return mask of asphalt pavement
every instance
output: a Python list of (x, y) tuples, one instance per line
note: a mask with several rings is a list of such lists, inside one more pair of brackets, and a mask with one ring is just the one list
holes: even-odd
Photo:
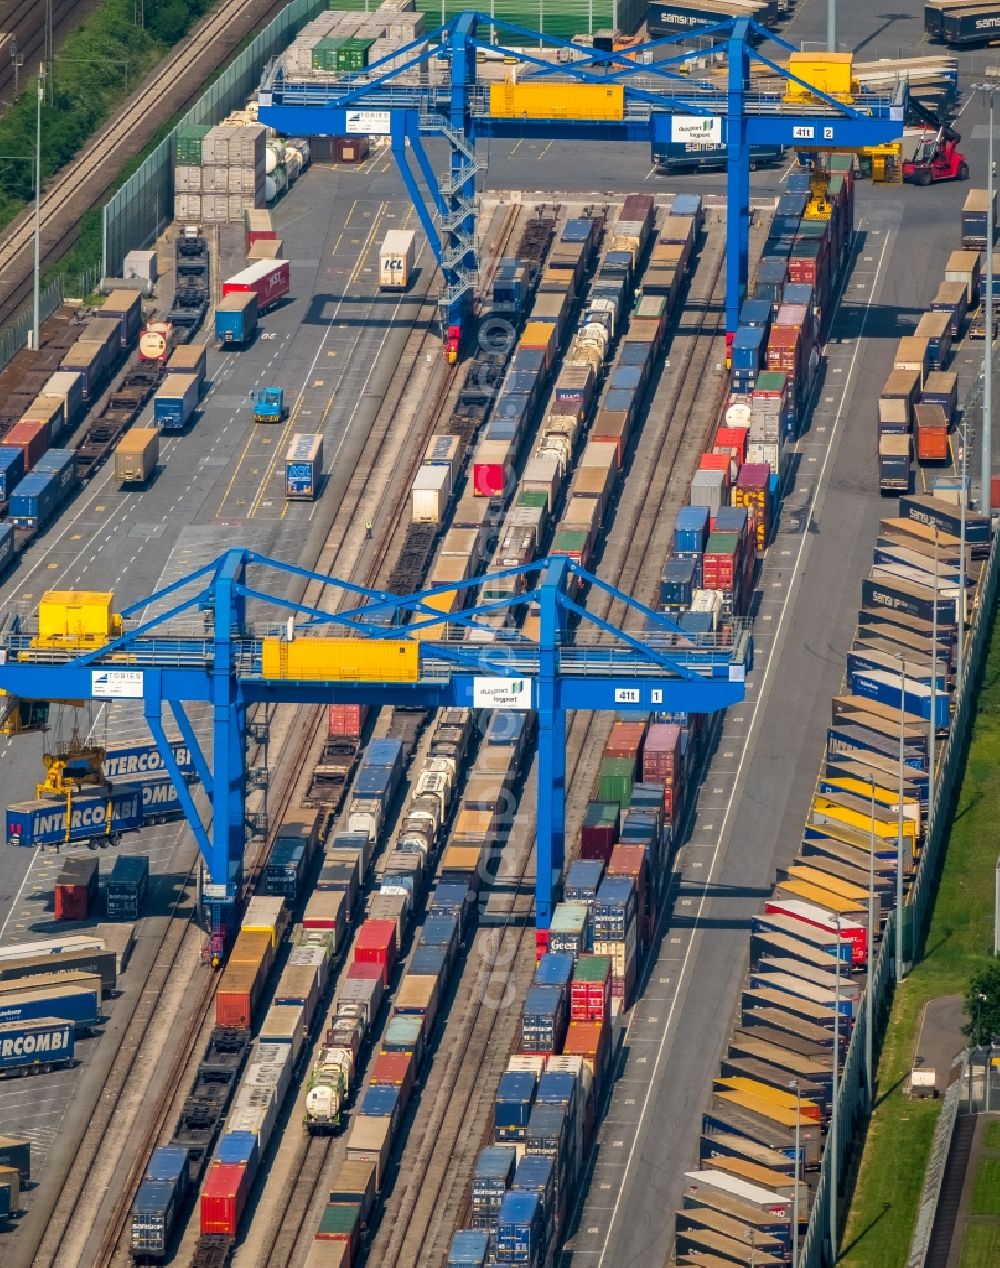
[[(112, 590), (116, 611), (179, 579), (231, 546), (247, 546), (275, 558), (310, 567), (324, 542), (433, 270), (433, 260), (420, 234), (417, 283), (403, 298), (377, 291), (378, 249), (387, 229), (416, 226), (412, 208), (398, 196), (399, 182), (387, 153), (377, 150), (363, 168), (315, 166), (275, 208), (275, 223), (291, 265), (291, 298), (263, 318), (254, 343), (239, 352), (216, 349), (210, 319), (197, 338), (209, 341), (208, 386), (195, 421), (182, 436), (161, 440), (159, 469), (145, 489), (121, 492), (109, 463), (72, 503), (0, 588), (0, 609), (18, 602), (32, 611), (47, 589)], [(0, 740), (0, 805), (32, 799), (43, 775), (42, 754), (78, 730), (82, 738), (102, 745), (149, 737), (140, 713), (131, 701), (81, 709), (54, 708), (51, 731)], [(0, 847), (0, 946), (90, 927), (95, 921), (72, 926), (53, 920), (52, 889), (63, 854)], [(0, 1122), (5, 1133), (29, 1137), (33, 1146), (33, 1177), (37, 1181), (85, 1072), (77, 1069), (0, 1086)], [(184, 823), (170, 823), (124, 837), (120, 852), (149, 854), (152, 880), (148, 910), (154, 918), (166, 915), (194, 855), (194, 840)], [(294, 432), (323, 432), (326, 476), (319, 500), (311, 504), (285, 502), (283, 457)], [(249, 398), (253, 388), (273, 384), (283, 387), (290, 415), (282, 427), (253, 425)], [(225, 226), (219, 240), (218, 276), (243, 266), (242, 226)], [(150, 961), (140, 924), (137, 953), (123, 983), (126, 997), (109, 1005), (110, 1016), (140, 990)], [(102, 1041), (95, 1039), (80, 1044), (83, 1063), (89, 1064)], [(115, 849), (100, 853), (102, 874), (113, 866)], [(194, 716), (196, 729), (204, 739), (208, 720)]]
[[(878, 523), (894, 506), (877, 492), (875, 461), (876, 401), (899, 337), (911, 331), (943, 278), (946, 256), (959, 246), (959, 211), (969, 185), (890, 188), (858, 185), (855, 266), (845, 281), (810, 429), (800, 442), (778, 534), (761, 576), (755, 625), (756, 656), (744, 704), (729, 711), (698, 797), (691, 838), (681, 854), (679, 886), (642, 996), (632, 1011), (626, 1039), (624, 1068), (595, 1147), (592, 1174), (577, 1211), (562, 1264), (580, 1268), (638, 1268), (667, 1262), (672, 1248), (674, 1212), (682, 1205), (683, 1172), (697, 1164), (701, 1119), (736, 1010), (747, 961), (750, 923), (774, 883), (775, 871), (795, 855), (822, 756), (831, 698), (839, 691)], [(839, 23), (862, 58), (934, 52), (921, 44), (922, 10), (878, 15), (850, 0), (838, 5)], [(974, 183), (984, 183), (986, 133), (981, 102), (972, 101), (959, 124)], [(784, 33), (814, 47), (825, 35), (825, 6), (808, 0)], [(978, 370), (976, 350), (963, 350), (956, 363), (965, 389)], [(963, 57), (963, 84), (971, 77)]]

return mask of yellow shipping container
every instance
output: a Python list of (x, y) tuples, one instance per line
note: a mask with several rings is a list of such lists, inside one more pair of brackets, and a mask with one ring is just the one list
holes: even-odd
[(555, 83), (505, 83), (490, 84), (490, 113), (493, 117), (550, 119), (563, 118), (585, 120), (622, 120), (624, 116), (624, 87), (619, 84), (615, 85)]
[[(815, 87), (828, 96), (847, 103), (852, 100), (852, 91), (856, 86), (852, 78), (853, 56), (849, 53), (820, 53), (794, 52), (789, 57), (788, 70), (798, 78)], [(789, 80), (785, 84), (784, 101), (800, 103), (814, 101), (814, 95), (804, 86)]]
[(794, 877), (777, 883), (774, 893), (776, 897), (787, 896), (821, 907), (839, 916), (845, 917), (864, 914), (867, 908), (867, 902), (858, 898), (849, 898), (813, 883)]
[(450, 844), (445, 849), (442, 861), (442, 868), (444, 872), (473, 873), (478, 870), (482, 854), (482, 846)]
[(44, 593), (39, 605), (39, 630), (37, 646), (97, 647), (121, 634), (121, 618), (110, 610), (114, 595), (110, 592), (68, 591), (51, 590)]
[(264, 638), (262, 646), (262, 673), (265, 678), (301, 680), (371, 681), (417, 682), (419, 675), (419, 650), (415, 641), (397, 640), (310, 638), (288, 640), (281, 638)]

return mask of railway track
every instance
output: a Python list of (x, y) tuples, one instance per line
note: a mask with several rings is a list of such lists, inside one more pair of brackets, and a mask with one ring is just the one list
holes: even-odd
[[(22, 77), (27, 78), (45, 54), (47, 7), (45, 0), (12, 0), (0, 15), (4, 30), (0, 38), (0, 112), (14, 100), (15, 84), (20, 92)], [(54, 43), (58, 44), (67, 30), (79, 24), (88, 8), (94, 7), (98, 0), (51, 0), (51, 27)], [(15, 74), (15, 58), (20, 64)]]
[[(424, 1090), (423, 1135), (408, 1163), (399, 1170), (409, 1179), (391, 1195), (370, 1260), (384, 1266), (443, 1262), (454, 1229), (467, 1225), (469, 1182), (478, 1148), (487, 1141), (494, 1090), (516, 1040), (520, 1003), (534, 971), (534, 923), (518, 923), (513, 913), (502, 926), (480, 930), (455, 997), (466, 1004), (450, 1027)], [(682, 313), (696, 315), (692, 330), (682, 328), (683, 350), (675, 333), (671, 341), (671, 366), (662, 377), (632, 459), (632, 467), (645, 471), (650, 500), (636, 495), (621, 499), (599, 568), (627, 593), (648, 599), (641, 586), (654, 586), (665, 551), (655, 554), (662, 531), (665, 508), (672, 500), (680, 503), (687, 485), (678, 479), (681, 469), (696, 462), (718, 402), (700, 401), (693, 427), (691, 406), (705, 385), (705, 376), (723, 333), (724, 251), (721, 232), (710, 236), (692, 280)], [(583, 802), (589, 796), (611, 717), (590, 713), (573, 716), (567, 735), (567, 787), (579, 790)], [(516, 852), (519, 865), (512, 911), (530, 901), (533, 890), (532, 857), (535, 786), (532, 771), (527, 780), (515, 830), (523, 830)], [(589, 609), (608, 620), (611, 603), (603, 590), (590, 595)]]
[[(55, 182), (43, 193), (40, 219), (43, 267), (58, 260), (77, 237), (80, 216), (100, 199), (113, 183), (123, 160), (138, 152), (165, 118), (182, 109), (199, 91), (207, 76), (222, 62), (245, 35), (283, 7), (282, 0), (223, 0), (145, 81), (75, 159), (58, 173)], [(30, 293), (32, 273), (33, 211), (25, 210), (7, 227), (0, 244), (0, 324), (7, 320)], [(42, 0), (25, 0), (28, 7), (43, 13)], [(0, 59), (5, 46), (0, 44)]]
[[(285, 1268), (293, 1263), (305, 1229), (309, 1229), (310, 1214), (334, 1160), (338, 1137), (305, 1135), (301, 1148), (296, 1150), (288, 1179), (295, 1179), (292, 1187), (283, 1186), (280, 1220), (253, 1231), (253, 1262), (263, 1268)], [(433, 398), (424, 405), (418, 435), (408, 434), (401, 486), (403, 495), (394, 502), (384, 503), (375, 519), (374, 545), (364, 585), (383, 586), (401, 553), (408, 523), (405, 504), (411, 482), (422, 459), (427, 440), (448, 416), (447, 406), (457, 375), (440, 376)], [(519, 218), (518, 207), (511, 207), (502, 217), (490, 257), (497, 262), (505, 252)], [(420, 325), (428, 325), (414, 356), (418, 363), (432, 347), (436, 353), (440, 345), (431, 331), (432, 322), (420, 320), (410, 339), (416, 343)], [(363, 490), (368, 477), (358, 469), (351, 478)], [(307, 601), (321, 605), (322, 598), (317, 585)], [(396, 416), (399, 399), (385, 412), (387, 418)], [(318, 720), (315, 744), (317, 751), (322, 742)], [(357, 522), (357, 508), (346, 520)], [(294, 1132), (298, 1127), (290, 1116), (289, 1127)], [(401, 400), (403, 384), (398, 379), (398, 396)], [(305, 783), (312, 764), (305, 767)]]

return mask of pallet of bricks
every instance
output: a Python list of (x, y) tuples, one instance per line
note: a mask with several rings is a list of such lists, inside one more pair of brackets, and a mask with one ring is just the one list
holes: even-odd
[(266, 129), (259, 123), (222, 124), (212, 127), (186, 127), (179, 130), (174, 175), (175, 198), (174, 217), (179, 222), (193, 224), (243, 222), (247, 211), (264, 205), (266, 176)]

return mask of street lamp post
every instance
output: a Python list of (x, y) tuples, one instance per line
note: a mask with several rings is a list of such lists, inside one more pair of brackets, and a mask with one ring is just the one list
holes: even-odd
[(793, 1216), (791, 1268), (798, 1268), (798, 1246), (800, 1211), (799, 1187), (801, 1180), (801, 1100), (800, 1086), (797, 1080), (793, 1080), (789, 1086), (794, 1091), (796, 1099), (796, 1114), (794, 1130), (794, 1142), (795, 1164), (793, 1198)]
[(868, 933), (868, 958), (866, 994), (865, 1055), (866, 1085), (870, 1110), (874, 1104), (873, 1036), (874, 1016), (874, 1002), (872, 984), (872, 969), (874, 938), (874, 866), (875, 844), (875, 786), (873, 781), (870, 788), (871, 803), (869, 858)]
[(897, 986), (904, 980), (903, 959), (903, 852), (904, 830), (904, 763), (905, 741), (904, 709), (905, 697), (905, 659), (900, 655), (900, 716), (898, 770), (898, 799), (896, 897), (895, 956), (895, 974)]
[(837, 955), (835, 985), (835, 1005), (834, 1020), (831, 1117), (829, 1140), (830, 1146), (830, 1190), (829, 1231), (833, 1263), (837, 1261), (838, 1201), (838, 1175), (839, 1169), (838, 1138), (839, 1065), (841, 945), (841, 917), (836, 914), (835, 923), (837, 934)]
[(829, 52), (836, 52), (836, 0), (827, 0), (827, 46)]
[(934, 529), (934, 595), (932, 611), (930, 714), (928, 735), (929, 773), (928, 803), (930, 811), (933, 815), (934, 790), (936, 765), (936, 652), (939, 580), (938, 557), (938, 529)]
[(995, 873), (995, 902), (994, 925), (994, 956), (1000, 956), (1000, 858), (998, 856)]
[(962, 438), (962, 482), (960, 504), (960, 537), (959, 590), (957, 612), (958, 639), (956, 653), (956, 692), (961, 689), (964, 667), (964, 646), (966, 599), (965, 591), (966, 583), (966, 507), (968, 496), (967, 454), (968, 450), (967, 425), (963, 415)]
[(993, 122), (994, 86), (987, 84), (986, 89), (989, 101), (989, 120), (987, 173), (988, 187), (986, 267), (986, 285), (987, 337), (984, 344), (984, 384), (981, 465), (982, 472), (981, 501), (980, 511), (986, 515), (990, 515), (992, 457), (991, 452), (993, 336), (993, 281), (994, 220), (993, 203), (994, 192), (993, 169)]
[(36, 118), (35, 192), (34, 250), (33, 268), (33, 307), (32, 348), (36, 350), (40, 347), (40, 224), (41, 178), (40, 160), (41, 150), (41, 108), (45, 90), (45, 67), (40, 64), (37, 91)]

